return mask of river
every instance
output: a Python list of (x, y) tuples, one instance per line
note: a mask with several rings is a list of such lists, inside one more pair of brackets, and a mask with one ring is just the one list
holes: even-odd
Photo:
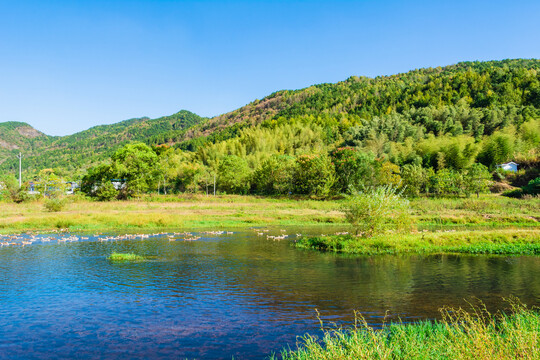
[[(355, 257), (298, 250), (289, 245), (297, 232), (318, 232), (322, 229), (291, 229), (287, 239), (279, 241), (268, 239), (267, 235), (282, 235), (280, 228), (267, 232), (248, 230), (228, 234), (192, 233), (200, 239), (182, 242), (185, 235), (163, 234), (135, 237), (108, 238), (104, 235), (59, 234), (0, 238), (2, 242), (25, 242), (26, 246), (8, 245), (0, 247), (0, 359), (92, 359), (118, 358), (169, 359), (173, 358), (226, 359), (260, 359), (287, 346), (294, 348), (299, 334), (320, 332), (317, 310), (325, 326), (348, 325), (354, 321), (354, 310), (360, 311), (370, 324), (380, 326), (384, 318), (406, 322), (427, 318), (438, 318), (440, 306), (465, 306), (476, 298), (481, 299), (490, 310), (505, 308), (503, 297), (516, 296), (529, 305), (540, 305), (540, 257), (419, 255)], [(112, 264), (106, 257), (114, 251), (132, 252), (149, 257), (148, 261)]]

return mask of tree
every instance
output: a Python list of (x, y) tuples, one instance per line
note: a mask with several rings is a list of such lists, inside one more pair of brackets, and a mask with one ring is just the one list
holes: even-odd
[(328, 196), (330, 193), (335, 180), (335, 171), (333, 165), (328, 157), (324, 154), (312, 154), (308, 155), (301, 155), (297, 157), (295, 173), (294, 177), (295, 191), (300, 194), (304, 194), (322, 196)]
[(126, 185), (120, 189), (121, 197), (128, 197), (134, 194), (141, 194), (153, 189), (157, 181), (159, 173), (156, 167), (158, 157), (154, 151), (148, 146), (142, 143), (135, 143), (126, 145), (115, 152), (112, 157), (111, 174), (120, 182)]
[(218, 183), (219, 189), (228, 193), (242, 194), (246, 194), (250, 187), (250, 182), (251, 172), (247, 164), (246, 160), (235, 155), (230, 155), (224, 157), (219, 166), (218, 171)]
[(5, 175), (0, 178), (0, 199), (8, 199), (14, 202), (19, 203), (23, 202), (30, 199), (27, 193), (27, 187), (24, 183), (22, 187), (19, 187), (19, 183), (15, 176), (11, 175)]
[(41, 195), (50, 198), (56, 198), (60, 197), (64, 195), (67, 188), (65, 180), (60, 177), (51, 169), (42, 169), (39, 173), (35, 179), (36, 183), (36, 190), (40, 192)]
[(487, 167), (481, 164), (476, 163), (472, 165), (465, 171), (464, 178), (464, 184), (465, 192), (468, 196), (472, 193), (476, 193), (479, 198), (479, 193), (487, 191), (491, 182), (492, 177)]
[(420, 165), (411, 164), (407, 164), (402, 167), (401, 171), (402, 185), (403, 192), (407, 195), (412, 196), (419, 196), (421, 192), (425, 192), (428, 179), (427, 174), (424, 168)]
[(336, 180), (335, 186), (338, 192), (344, 193), (347, 192), (350, 186), (357, 188), (367, 185), (371, 185), (375, 166), (376, 166), (374, 156), (370, 153), (361, 152), (357, 148), (351, 147), (341, 147), (331, 152), (331, 158), (335, 168)]
[(87, 195), (95, 197), (98, 193), (99, 189), (107, 184), (111, 184), (112, 185), (111, 181), (115, 178), (111, 168), (112, 165), (104, 163), (88, 169), (87, 173), (82, 177), (81, 186), (81, 191)]
[(253, 185), (257, 193), (272, 195), (275, 194), (286, 194), (292, 191), (293, 183), (293, 178), (295, 166), (295, 158), (292, 156), (275, 154), (265, 160), (259, 168), (255, 172), (253, 176)]

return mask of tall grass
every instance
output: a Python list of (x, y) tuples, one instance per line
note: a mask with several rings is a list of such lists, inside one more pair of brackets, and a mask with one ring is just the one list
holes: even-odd
[(453, 359), (499, 360), (510, 359), (540, 359), (540, 315), (537, 309), (529, 309), (525, 306), (513, 303), (509, 314), (502, 313), (490, 314), (485, 307), (473, 307), (472, 312), (461, 309), (441, 309), (442, 319), (434, 321), (422, 321), (409, 324), (389, 324), (378, 330), (372, 329), (361, 316), (353, 329), (343, 329), (325, 330), (322, 339), (309, 335), (303, 336), (297, 350), (284, 350), (281, 354), (284, 360), (331, 359)]

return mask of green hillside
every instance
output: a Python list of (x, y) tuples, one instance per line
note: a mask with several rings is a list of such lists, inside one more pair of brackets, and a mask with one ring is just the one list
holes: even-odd
[(206, 141), (214, 142), (236, 136), (239, 129), (259, 124), (269, 127), (291, 122), (314, 123), (322, 125), (331, 137), (338, 137), (355, 125), (362, 129), (353, 137), (356, 141), (363, 140), (371, 134), (383, 134), (390, 140), (399, 141), (420, 131), (424, 134), (431, 133), (435, 135), (467, 133), (474, 136), (489, 135), (498, 129), (512, 123), (517, 125), (531, 118), (538, 118), (540, 103), (539, 59), (519, 59), (513, 60), (478, 62), (465, 62), (450, 66), (415, 70), (401, 74), (372, 78), (352, 76), (345, 81), (334, 84), (319, 84), (304, 89), (279, 91), (261, 100), (257, 100), (235, 111), (213, 118), (190, 129), (176, 139), (186, 149), (195, 149)]
[[(138, 141), (145, 141), (157, 135), (160, 141), (166, 139), (168, 134), (173, 134), (203, 121), (201, 117), (188, 111), (183, 110), (175, 114), (156, 119), (142, 118), (131, 119), (114, 124), (97, 126), (72, 135), (60, 137), (49, 137), (38, 132), (25, 124), (24, 129), (31, 129), (41, 136), (26, 142), (16, 142), (16, 131), (0, 132), (0, 142), (6, 142), (10, 144), (18, 144), (18, 149), (24, 153), (25, 168), (31, 173), (44, 168), (59, 168), (71, 173), (80, 168), (85, 168), (107, 158), (116, 149), (127, 143)], [(13, 155), (6, 159), (7, 155), (12, 155), (13, 151), (0, 153), (0, 161), (5, 160), (1, 167), (11, 171), (19, 165)], [(13, 127), (12, 123), (0, 123), (0, 129)], [(37, 139), (44, 139), (38, 142)]]
[[(42, 134), (28, 138), (12, 130), (0, 132), (0, 140), (7, 144), (0, 156), (10, 156), (0, 167), (14, 172), (17, 164), (14, 154), (20, 150), (25, 154), (25, 167), (33, 174), (44, 168), (56, 168), (72, 174), (110, 159), (114, 152), (127, 143), (142, 142), (149, 145), (172, 144), (175, 151), (158, 154), (162, 180), (172, 184), (179, 190), (197, 191), (211, 174), (221, 174), (223, 181), (223, 192), (266, 192), (256, 183), (269, 178), (265, 172), (280, 166), (289, 167), (278, 171), (290, 177), (302, 156), (319, 155), (322, 168), (330, 166), (329, 174), (339, 177), (342, 171), (334, 162), (344, 155), (343, 147), (355, 148), (354, 156), (366, 156), (380, 164), (386, 161), (387, 170), (405, 176), (410, 166), (418, 166), (427, 171), (464, 171), (477, 162), (491, 169), (503, 161), (517, 160), (529, 167), (537, 167), (540, 151), (540, 61), (535, 58), (484, 62), (465, 62), (443, 67), (420, 69), (401, 74), (371, 78), (353, 76), (344, 81), (333, 84), (321, 84), (298, 90), (282, 90), (228, 113), (207, 120), (187, 111), (157, 119), (139, 118), (97, 127), (66, 137), (48, 137)], [(347, 180), (338, 180), (343, 191)], [(13, 128), (13, 123), (4, 123), (3, 128)], [(240, 191), (235, 185), (235, 181), (242, 184)]]
[(26, 154), (32, 154), (51, 144), (54, 138), (46, 135), (36, 130), (28, 124), (20, 122), (5, 122), (0, 124), (0, 167), (7, 161), (14, 163), (17, 155), (20, 151)]

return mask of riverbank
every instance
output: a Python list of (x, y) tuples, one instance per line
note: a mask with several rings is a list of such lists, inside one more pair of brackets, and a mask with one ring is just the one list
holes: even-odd
[(363, 255), (404, 254), (410, 253), (429, 254), (495, 254), (518, 255), (540, 255), (540, 229), (497, 229), (495, 230), (474, 230), (425, 232), (410, 234), (388, 234), (367, 238), (356, 237), (351, 235), (336, 235), (302, 238), (293, 244), (298, 248), (341, 253)]
[[(18, 204), (12, 203), (0, 203), (0, 232), (4, 233), (39, 230), (69, 229), (70, 231), (141, 230), (163, 229), (234, 228), (245, 228), (255, 226), (308, 226), (322, 224), (344, 227), (348, 225), (341, 210), (342, 200), (315, 200), (307, 198), (277, 198), (230, 195), (223, 196), (187, 195), (154, 196), (125, 201), (99, 202), (73, 197), (60, 212), (47, 212), (42, 201)], [(411, 209), (416, 226), (420, 229), (437, 229), (441, 230), (453, 228), (473, 229), (482, 228), (496, 229), (513, 228), (533, 229), (540, 227), (540, 199), (513, 199), (490, 195), (486, 195), (479, 198), (431, 199), (422, 198), (411, 200)]]
[(540, 312), (515, 305), (510, 315), (499, 314), (495, 316), (480, 308), (473, 309), (471, 313), (461, 310), (442, 310), (443, 318), (438, 321), (423, 321), (410, 324), (393, 324), (384, 326), (382, 330), (375, 330), (362, 321), (354, 328), (350, 330), (341, 329), (325, 331), (322, 342), (315, 337), (307, 335), (302, 338), (302, 342), (297, 350), (286, 350), (281, 353), (284, 360), (327, 359), (487, 359), (540, 359)]

